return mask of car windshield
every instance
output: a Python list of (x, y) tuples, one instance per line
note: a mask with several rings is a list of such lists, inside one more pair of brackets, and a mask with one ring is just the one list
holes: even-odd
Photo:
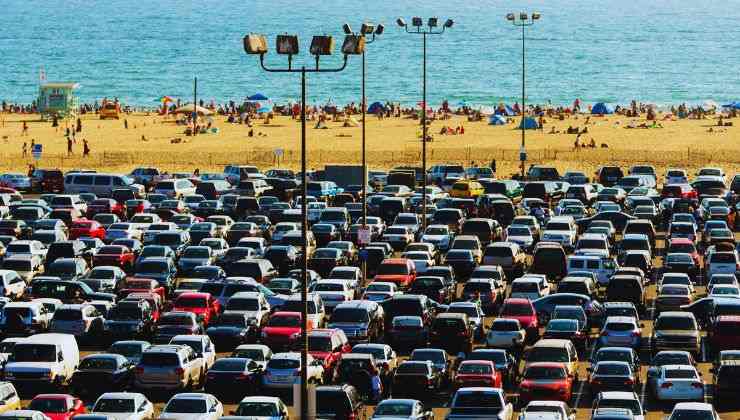
[(491, 374), (492, 370), (491, 366), (487, 364), (477, 363), (463, 363), (458, 370), (458, 373), (463, 374)]
[(272, 417), (279, 417), (277, 406), (273, 403), (267, 402), (246, 402), (240, 404), (237, 409), (235, 415), (251, 418)]
[(619, 408), (628, 409), (636, 416), (642, 416), (643, 414), (638, 400), (634, 399), (613, 399), (603, 399), (599, 401), (598, 408)]
[(195, 297), (179, 297), (175, 302), (175, 307), (196, 308), (204, 308), (207, 306), (207, 302), (205, 298)]
[(110, 371), (115, 370), (117, 365), (115, 359), (109, 358), (90, 357), (82, 360), (80, 364), (79, 369), (84, 370), (84, 369), (93, 370), (106, 370)]
[(532, 348), (527, 358), (528, 363), (537, 362), (568, 362), (568, 352), (566, 348), (541, 346)]
[(301, 318), (298, 316), (274, 316), (269, 319), (267, 326), (272, 327), (300, 327), (300, 322)]
[(691, 369), (666, 369), (664, 375), (666, 379), (693, 379), (697, 378), (696, 372)]
[(378, 269), (377, 275), (408, 275), (408, 267), (404, 264), (381, 264)]
[(298, 369), (300, 366), (300, 360), (297, 359), (280, 358), (276, 359), (272, 359), (268, 362), (267, 367), (269, 369), (276, 369), (280, 370), (285, 369)]
[(335, 309), (331, 317), (331, 322), (352, 323), (364, 323), (369, 322), (369, 314), (368, 310), (359, 308), (340, 308)]
[(309, 335), (308, 342), (309, 340), (309, 351), (330, 352), (332, 351), (332, 347), (331, 338), (328, 336), (313, 336)]
[(509, 303), (504, 305), (502, 312), (502, 316), (522, 316), (533, 315), (533, 309), (531, 305), (521, 304), (513, 304)]
[(104, 399), (99, 399), (95, 405), (92, 411), (94, 413), (131, 413), (135, 411), (134, 407), (135, 403), (134, 399), (110, 398), (106, 398)]
[(38, 397), (33, 399), (29, 405), (28, 409), (40, 411), (46, 413), (64, 413), (68, 410), (66, 398), (40, 398)]
[(121, 355), (125, 357), (139, 357), (142, 353), (142, 346), (138, 344), (115, 343), (108, 349), (108, 353), (117, 354)]
[(697, 329), (696, 324), (693, 318), (687, 317), (659, 317), (654, 328), (657, 330), (690, 330), (692, 331)]
[(628, 365), (624, 364), (619, 364), (611, 363), (603, 364), (601, 363), (596, 366), (595, 374), (604, 375), (626, 375), (630, 374)]
[(533, 366), (526, 369), (524, 373), (524, 378), (537, 380), (542, 379), (564, 379), (566, 376), (566, 372), (564, 368), (558, 367)]
[(679, 409), (680, 410), (675, 410), (671, 413), (670, 420), (714, 420), (718, 418), (714, 416), (710, 410)]
[(197, 398), (174, 398), (167, 404), (163, 411), (169, 413), (205, 413), (207, 408), (205, 399)]
[(401, 403), (392, 402), (388, 403), (382, 403), (379, 405), (377, 407), (374, 414), (376, 416), (387, 416), (402, 417), (406, 418), (411, 416), (412, 412), (412, 405), (407, 403)]

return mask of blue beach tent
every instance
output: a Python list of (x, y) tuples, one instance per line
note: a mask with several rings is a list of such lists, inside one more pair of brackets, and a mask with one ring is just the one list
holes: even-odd
[(600, 102), (595, 104), (592, 108), (591, 114), (596, 115), (604, 115), (613, 114), (614, 111), (612, 107), (602, 102)]
[(534, 118), (530, 117), (525, 117), (517, 128), (518, 129), (522, 129), (522, 123), (524, 127), (524, 129), (530, 130), (528, 129), (538, 129), (539, 127), (538, 123), (537, 122)]
[(374, 102), (368, 107), (367, 112), (372, 114), (376, 114), (376, 113), (385, 111), (385, 109), (382, 103), (380, 102)]
[(489, 125), (504, 125), (506, 124), (506, 120), (503, 116), (499, 115), (491, 115), (489, 118)]
[(516, 114), (512, 108), (508, 105), (505, 105), (503, 111), (497, 108), (496, 113), (496, 114), (500, 115), (511, 116), (517, 115)]
[(268, 97), (260, 93), (258, 93), (248, 97), (248, 100), (253, 101), (263, 101), (268, 100)]

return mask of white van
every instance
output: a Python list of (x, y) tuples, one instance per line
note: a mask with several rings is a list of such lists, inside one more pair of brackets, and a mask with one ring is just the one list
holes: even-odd
[(36, 388), (40, 385), (63, 387), (69, 385), (72, 376), (79, 364), (80, 354), (74, 335), (48, 333), (33, 335), (16, 344), (9, 360), (5, 367), (5, 379), (21, 386), (25, 385)]
[(614, 274), (618, 267), (615, 257), (606, 257), (594, 255), (572, 255), (568, 257), (567, 264), (567, 272), (569, 273), (577, 271), (594, 273), (600, 286), (605, 286), (608, 284), (610, 277)]
[(64, 190), (66, 194), (94, 193), (99, 197), (109, 197), (114, 189), (130, 189), (136, 194), (140, 195), (144, 193), (144, 186), (134, 183), (133, 179), (121, 174), (97, 173), (70, 173), (65, 176), (64, 181)]

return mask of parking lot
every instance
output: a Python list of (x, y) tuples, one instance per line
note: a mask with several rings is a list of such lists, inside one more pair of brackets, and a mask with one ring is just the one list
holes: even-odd
[[(312, 182), (313, 195), (321, 199), (307, 203), (310, 223), (308, 266), (314, 274), (309, 290), (328, 308), (368, 308), (368, 321), (338, 318), (339, 310), (327, 315), (325, 329), (309, 333), (309, 338), (323, 334), (353, 343), (360, 334), (352, 323), (365, 322), (366, 341), (393, 345), (398, 357), (390, 364), (377, 366), (385, 389), (382, 399), (402, 396), (398, 384), (390, 388), (397, 367), (408, 361), (410, 352), (397, 347), (401, 328), (392, 318), (417, 318), (400, 306), (422, 302), (420, 340), (408, 350), (462, 343), (477, 334), (471, 348), (450, 349), (449, 378), (433, 369), (427, 387), (417, 395), (439, 420), (449, 415), (456, 384), (463, 384), (457, 356), (461, 350), (466, 362), (475, 362), (470, 350), (497, 347), (486, 343), (494, 320), (516, 319), (520, 330), (527, 330), (526, 347), (509, 349), (516, 362), (516, 379), (504, 386), (507, 401), (513, 403), (517, 417), (527, 402), (522, 394), (522, 376), (535, 361), (568, 367), (559, 360), (529, 358), (541, 337), (575, 340), (587, 333), (586, 346), (579, 350), (571, 396), (565, 401), (578, 419), (591, 419), (596, 392), (590, 384), (592, 359), (609, 332), (601, 329), (608, 320), (604, 303), (627, 302), (641, 312), (632, 336), (641, 337), (635, 348), (641, 364), (632, 387), (649, 420), (669, 416), (675, 403), (658, 401), (647, 376), (654, 356), (653, 323), (660, 309), (692, 313), (686, 306), (707, 295), (707, 283), (736, 270), (735, 196), (727, 186), (717, 195), (719, 175), (708, 175), (693, 183), (642, 184), (644, 175), (628, 175), (613, 188), (583, 182), (584, 174), (570, 173), (556, 181), (546, 180), (548, 168), (535, 168), (531, 181), (520, 183), (489, 180), (481, 168), (468, 168), (464, 178), (444, 175), (430, 189), (426, 231), (421, 216), (421, 194), (413, 192), (413, 173), (398, 171), (395, 180), (411, 178), (411, 186), (388, 184), (368, 198), (369, 245), (359, 250), (362, 207), (356, 185), (344, 192), (325, 182)], [(249, 185), (265, 189), (255, 198), (230, 185), (228, 172), (207, 182), (198, 177), (162, 178), (137, 191), (113, 190), (114, 199), (98, 198), (77, 190), (72, 194), (18, 194), (5, 190), (8, 218), (0, 223), (5, 252), (4, 273), (27, 277), (31, 286), (17, 290), (5, 279), (6, 303), (60, 300), (48, 324), (34, 321), (28, 326), (3, 312), (2, 331), (8, 338), (46, 332), (77, 334), (81, 359), (103, 353), (113, 341), (138, 338), (162, 345), (184, 334), (217, 342), (216, 328), (226, 326), (236, 312), (241, 318), (234, 344), (267, 343), (274, 355), (299, 346), (296, 324), (279, 324), (280, 318), (297, 316), (280, 308), (295, 302), (300, 278), (300, 211), (294, 181), (284, 172), (271, 172), (268, 183)], [(729, 344), (713, 349), (706, 335), (713, 324), (715, 337), (732, 335), (711, 308), (705, 318), (694, 312), (702, 330), (699, 349), (694, 356), (707, 403), (714, 402), (712, 363), (718, 350), (735, 349)], [(129, 367), (132, 381), (120, 389), (142, 392), (154, 405), (155, 418), (175, 392), (151, 391), (166, 385), (143, 380), (152, 366), (143, 361)], [(321, 372), (313, 381), (326, 385), (343, 383), (338, 366), (352, 347), (348, 344), (340, 350), (311, 349)], [(270, 373), (262, 368), (249, 374), (250, 385), (230, 398), (221, 395), (224, 416), (235, 410), (244, 395), (279, 395), (290, 405), (288, 395), (265, 386)], [(467, 314), (449, 318), (465, 320), (460, 330), (440, 328), (437, 323), (455, 302), (469, 302), (487, 312), (480, 327)], [(505, 309), (524, 298), (538, 324), (534, 330)], [(120, 334), (113, 323), (132, 321), (120, 312), (132, 305), (137, 308), (137, 333)], [(201, 391), (203, 385), (217, 381), (201, 369), (199, 378), (178, 379), (178, 388)], [(259, 298), (259, 319), (228, 306), (240, 299)], [(19, 367), (12, 352), (4, 373), (11, 382), (28, 385)], [(86, 311), (89, 302), (97, 305), (89, 320), (68, 328), (69, 311)], [(551, 318), (558, 308), (581, 307), (587, 328), (573, 318)], [(739, 297), (735, 278), (730, 284), (720, 283), (728, 296), (713, 295), (712, 306)], [(110, 176), (71, 173), (65, 176), (65, 189), (75, 186), (84, 179)], [(121, 273), (110, 287), (93, 273), (113, 268)], [(719, 253), (735, 259), (730, 271), (708, 261)], [(24, 386), (22, 406), (27, 407), (41, 388)], [(355, 415), (373, 417), (376, 401), (367, 400)], [(615, 284), (636, 278), (640, 286), (621, 293)], [(54, 253), (62, 244), (82, 244), (70, 255)], [(181, 350), (206, 364), (205, 352), (180, 346)], [(215, 360), (230, 358), (232, 347), (218, 345)], [(716, 408), (723, 418), (732, 417), (735, 409), (728, 403)], [(549, 296), (569, 297), (579, 303), (548, 304)], [(555, 321), (570, 321), (576, 329), (557, 330)], [(97, 392), (84, 396), (85, 407), (91, 411)], [(499, 246), (512, 250), (511, 257), (502, 257), (493, 249)], [(558, 288), (567, 281), (568, 287), (584, 287), (584, 294)], [(63, 385), (57, 391), (73, 393), (80, 389)], [(79, 284), (87, 285), (72, 293), (67, 289)], [(362, 279), (362, 261), (370, 274)], [(293, 419), (298, 417), (295, 406), (290, 408)], [(30, 270), (18, 268), (30, 260)], [(293, 327), (287, 334), (277, 327)], [(220, 380), (227, 389), (236, 385)], [(638, 166), (629, 173), (647, 170)]]

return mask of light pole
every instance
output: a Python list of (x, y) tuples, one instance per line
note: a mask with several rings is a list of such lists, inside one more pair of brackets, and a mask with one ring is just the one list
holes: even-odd
[(397, 19), (397, 25), (405, 29), (406, 33), (422, 35), (423, 50), (422, 71), (422, 138), (422, 171), (423, 175), (422, 186), (422, 224), (421, 231), (424, 232), (427, 226), (427, 183), (426, 146), (428, 138), (427, 130), (428, 126), (426, 112), (427, 108), (426, 89), (426, 41), (427, 35), (436, 35), (444, 33), (445, 29), (453, 27), (454, 21), (448, 18), (441, 29), (434, 29), (438, 27), (438, 17), (430, 17), (427, 22), (427, 28), (423, 29), (423, 19), (420, 17), (412, 17), (412, 27), (416, 29), (410, 29), (404, 19), (400, 18)]
[(276, 42), (277, 53), (288, 56), (288, 68), (272, 68), (265, 66), (264, 57), (268, 50), (265, 35), (249, 34), (244, 37), (244, 48), (247, 55), (260, 55), (260, 65), (266, 72), (287, 73), (301, 73), (301, 144), (302, 198), (301, 202), (302, 216), (302, 247), (301, 278), (302, 282), (301, 293), (301, 381), (301, 419), (309, 419), (308, 407), (307, 366), (308, 345), (307, 324), (307, 264), (308, 260), (307, 249), (307, 233), (308, 229), (307, 210), (307, 169), (306, 146), (306, 73), (322, 73), (339, 72), (345, 69), (348, 59), (348, 55), (362, 54), (364, 50), (364, 38), (356, 35), (347, 35), (342, 46), (343, 60), (341, 67), (331, 68), (319, 68), (320, 56), (331, 55), (333, 47), (333, 38), (329, 36), (313, 36), (309, 53), (315, 57), (315, 66), (309, 69), (304, 65), (299, 68), (292, 67), (292, 57), (299, 53), (298, 39), (297, 35), (278, 35)]
[(520, 126), (521, 130), (521, 146), (520, 151), (521, 179), (524, 180), (525, 174), (525, 163), (527, 159), (525, 144), (525, 99), (525, 85), (526, 81), (525, 76), (525, 28), (534, 24), (542, 16), (537, 12), (532, 12), (531, 17), (525, 12), (521, 12), (518, 16), (514, 13), (508, 13), (505, 18), (515, 26), (521, 27), (522, 31), (522, 91), (521, 122)]
[[(367, 176), (366, 147), (366, 114), (367, 106), (365, 85), (366, 79), (366, 68), (365, 51), (363, 48), (362, 55), (362, 70), (361, 85), (362, 97), (361, 101), (362, 115), (362, 167), (363, 173), (362, 188), (361, 192), (362, 196), (362, 227), (363, 231), (367, 231), (367, 185), (368, 181)], [(365, 44), (373, 43), (376, 39), (376, 35), (381, 35), (384, 31), (384, 25), (380, 24), (376, 26), (370, 23), (362, 23), (359, 35), (363, 37)], [(358, 35), (353, 32), (350, 25), (345, 23), (343, 27), (345, 35)], [(362, 268), (363, 274), (363, 282), (367, 280), (367, 264), (363, 258)], [(361, 243), (363, 249), (367, 243)], [(372, 37), (367, 38), (368, 34)]]

